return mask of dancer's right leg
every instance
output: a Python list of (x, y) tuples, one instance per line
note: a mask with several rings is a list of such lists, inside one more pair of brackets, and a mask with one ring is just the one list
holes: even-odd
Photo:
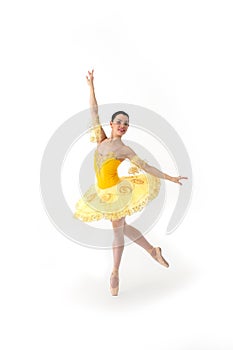
[(110, 287), (112, 295), (118, 295), (119, 283), (119, 278), (118, 271), (120, 264), (122, 255), (124, 248), (124, 225), (125, 219), (124, 217), (120, 219), (112, 221), (114, 236), (112, 247), (113, 249), (113, 269), (110, 280)]
[(118, 220), (112, 221), (112, 225), (113, 229), (114, 237), (112, 246), (113, 250), (113, 258), (114, 264), (113, 269), (118, 270), (120, 265), (122, 255), (124, 248), (124, 229), (125, 219), (124, 217)]

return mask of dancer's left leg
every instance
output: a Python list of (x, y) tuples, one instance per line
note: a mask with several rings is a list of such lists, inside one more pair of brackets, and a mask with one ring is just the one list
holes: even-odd
[(133, 241), (139, 245), (143, 248), (148, 251), (148, 250), (153, 248), (153, 247), (146, 239), (139, 230), (138, 230), (134, 227), (130, 225), (128, 225), (125, 221), (124, 230), (124, 234)]
[(169, 267), (169, 265), (167, 261), (163, 258), (160, 247), (153, 247), (145, 238), (140, 231), (135, 228), (134, 227), (129, 225), (125, 222), (124, 229), (124, 234), (133, 241), (142, 247), (149, 252), (154, 259), (162, 265), (166, 267)]

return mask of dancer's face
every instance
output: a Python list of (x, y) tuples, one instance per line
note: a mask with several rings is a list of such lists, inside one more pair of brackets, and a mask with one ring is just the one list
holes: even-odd
[(111, 120), (110, 124), (112, 129), (112, 133), (113, 137), (120, 136), (121, 136), (126, 133), (129, 126), (129, 118), (126, 116), (122, 114), (119, 114), (114, 118), (113, 123)]

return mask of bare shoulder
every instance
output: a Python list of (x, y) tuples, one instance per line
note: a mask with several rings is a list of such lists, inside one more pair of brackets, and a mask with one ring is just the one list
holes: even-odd
[(122, 158), (126, 158), (130, 159), (136, 155), (136, 154), (133, 149), (126, 145), (123, 145), (120, 150), (120, 152), (122, 156)]

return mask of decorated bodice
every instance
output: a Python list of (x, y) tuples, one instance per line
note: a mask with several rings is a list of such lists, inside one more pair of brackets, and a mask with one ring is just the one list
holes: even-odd
[[(124, 159), (117, 156), (118, 152), (110, 151), (103, 155), (96, 148), (94, 156), (94, 167), (98, 185), (102, 189), (116, 185), (120, 180), (119, 176), (117, 171), (118, 167)], [(144, 169), (147, 163), (135, 154), (134, 156), (130, 158), (131, 165), (128, 171), (129, 174), (133, 174), (138, 173)], [(98, 142), (101, 137), (101, 126), (102, 125), (98, 124), (91, 129), (90, 142)]]
[[(96, 148), (94, 155), (94, 167), (98, 185), (102, 189), (116, 185), (120, 180), (117, 169), (121, 163), (125, 160), (118, 157), (113, 151), (109, 152), (104, 155), (100, 154)], [(131, 161), (131, 165), (128, 170), (128, 174), (135, 174), (140, 172), (143, 168), (146, 162), (141, 159), (136, 155), (130, 159), (130, 163)]]
[(101, 188), (105, 188), (113, 186), (117, 184), (120, 180), (117, 170), (118, 166), (120, 165), (123, 160), (124, 159), (117, 159), (117, 155), (113, 152), (109, 152), (105, 155), (101, 155), (96, 149), (94, 156), (94, 167), (98, 185)]

